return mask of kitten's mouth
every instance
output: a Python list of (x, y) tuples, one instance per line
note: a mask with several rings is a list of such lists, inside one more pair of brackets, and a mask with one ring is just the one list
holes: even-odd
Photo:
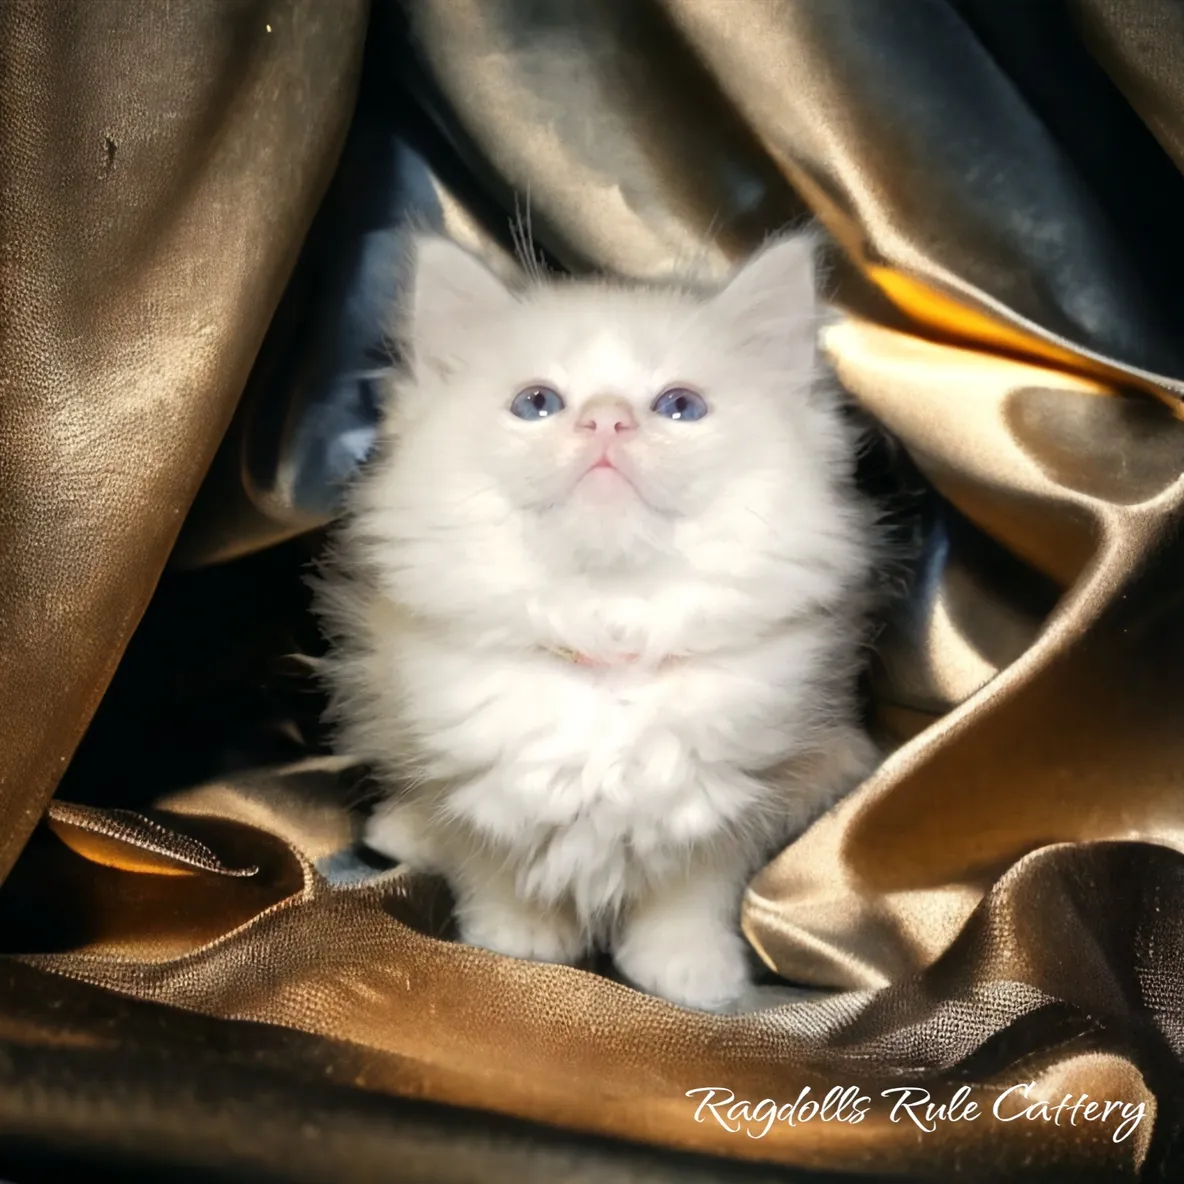
[(580, 472), (574, 483), (574, 487), (582, 486), (612, 500), (626, 491), (643, 504), (651, 509), (655, 509), (626, 465), (621, 463), (608, 452), (604, 452)]
[(605, 453), (593, 459), (590, 455), (582, 459), (582, 463), (572, 468), (564, 489), (558, 493), (554, 504), (571, 501), (583, 511), (615, 519), (619, 515), (631, 516), (640, 509), (665, 518), (679, 516), (655, 501), (647, 489), (643, 475), (632, 473), (629, 456), (617, 458)]
[(635, 483), (626, 471), (616, 464), (607, 452), (600, 455), (592, 464), (588, 466), (580, 476), (577, 483), (582, 482), (587, 479), (603, 481), (617, 478), (638, 492)]

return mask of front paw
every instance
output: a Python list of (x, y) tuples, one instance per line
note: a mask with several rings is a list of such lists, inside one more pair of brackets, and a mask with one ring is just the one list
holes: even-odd
[(615, 959), (619, 969), (637, 988), (683, 1006), (704, 1011), (724, 1011), (736, 1004), (747, 992), (751, 985), (748, 946), (740, 934), (728, 928), (712, 924), (691, 931), (675, 925), (662, 931), (648, 926), (644, 930), (628, 934), (615, 951)]
[(388, 800), (379, 804), (365, 824), (362, 837), (363, 844), (396, 863), (425, 871), (434, 870), (439, 862), (439, 853), (428, 818), (418, 804), (394, 800)]
[(512, 957), (542, 962), (571, 964), (579, 960), (585, 952), (584, 943), (575, 923), (559, 913), (536, 912), (525, 906), (511, 905), (498, 906), (483, 902), (458, 911), (459, 939), (466, 944), (483, 948)]

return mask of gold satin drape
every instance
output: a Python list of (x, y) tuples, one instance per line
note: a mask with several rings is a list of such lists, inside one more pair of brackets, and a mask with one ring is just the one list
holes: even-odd
[[(655, 1146), (783, 1165), (943, 1179), (1117, 1179), (1170, 1171), (1184, 1115), (1184, 741), (1174, 698), (1184, 686), (1179, 518), (1184, 489), (1182, 298), (1169, 266), (1184, 250), (1158, 190), (1113, 186), (1078, 117), (1174, 185), (1184, 142), (1184, 23), (1173, 0), (1072, 0), (1055, 7), (916, 0), (604, 0), (423, 0), (401, 7), (416, 99), (449, 131), (484, 198), (529, 195), (535, 239), (564, 265), (647, 278), (724, 269), (770, 232), (812, 210), (842, 249), (825, 347), (845, 387), (898, 440), (931, 489), (933, 525), (913, 593), (884, 631), (873, 676), (875, 725), (893, 750), (881, 769), (759, 874), (744, 903), (744, 930), (770, 969), (807, 991), (762, 993), (734, 1016), (690, 1014), (587, 971), (517, 962), (449, 942), (447, 901), (438, 885), (393, 871), (346, 881), (326, 870), (355, 837), (339, 789), (345, 762), (314, 760), (161, 795), (147, 818), (57, 802), (25, 845), (148, 596), (232, 406), (342, 136), (365, 14), (309, 1), (162, 5), (15, 4), (0, 17), (6, 73), (0, 135), (20, 148), (0, 209), (6, 240), (26, 245), (0, 269), (3, 382), (0, 786), (5, 868), (26, 848), (0, 895), (0, 933), (11, 958), (0, 978), (0, 1035), (49, 1058), (72, 1048), (208, 1047), (194, 1074), (246, 1063), (289, 1079), (291, 1111), (314, 1107), (329, 1140), (297, 1178), (371, 1179), (383, 1163), (383, 1135), (365, 1119), (374, 1094), (434, 1100)], [(1021, 1081), (1038, 1097), (1124, 1098), (1147, 1116), (1126, 1140), (1098, 1124), (943, 1122), (927, 1133), (876, 1104), (862, 1123), (777, 1124), (758, 1140), (697, 1120), (687, 1090), (722, 1085), (741, 1098), (792, 1101), (801, 1089), (922, 1087), (943, 1102), (967, 1084), (982, 1104)], [(77, 45), (98, 8), (127, 22), (108, 77), (123, 71), (135, 99), (105, 110), (83, 80), (51, 102), (39, 88), (52, 70), (80, 69)], [(164, 78), (134, 61), (169, 39), (202, 48), (178, 92), (184, 118), (123, 138), (128, 110), (160, 108)], [(1057, 97), (1024, 55), (1040, 45), (1089, 100)], [(0, 1072), (0, 1131), (41, 1129)], [(251, 1152), (261, 1169), (295, 1171), (293, 1146), (268, 1135)]]

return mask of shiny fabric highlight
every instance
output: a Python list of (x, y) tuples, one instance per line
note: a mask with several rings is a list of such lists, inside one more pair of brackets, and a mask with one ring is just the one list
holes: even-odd
[[(863, 1123), (776, 1125), (761, 1139), (739, 1137), (716, 1122), (696, 1123), (688, 1089), (723, 1084), (739, 1098), (790, 1099), (807, 1085), (819, 1097), (836, 1084), (854, 1083), (873, 1096), (902, 1084), (921, 1086), (946, 1101), (966, 1079), (965, 1058), (975, 1052), (974, 1090), (987, 1099), (1021, 1080), (1035, 1083), (1032, 1097), (1087, 1093), (1145, 1103), (1148, 1117), (1134, 1137), (1115, 1143), (1105, 1131), (1081, 1129), (1072, 1141), (1045, 1123), (1026, 1130), (1021, 1145), (1043, 1165), (1098, 1179), (1130, 1178), (1146, 1161), (1158, 1108), (1173, 1105), (1177, 1091), (1157, 1075), (1155, 1056), (1135, 1057), (1135, 1033), (1150, 1015), (1171, 1028), (1181, 1017), (1157, 995), (1154, 979), (1119, 990), (1103, 976), (1080, 975), (1076, 960), (1092, 949), (1098, 965), (1139, 966), (1142, 940), (1179, 957), (1179, 929), (1165, 910), (1156, 928), (1134, 936), (1122, 926), (1095, 933), (1086, 919), (1117, 892), (1136, 893), (1161, 876), (1184, 890), (1184, 860), (1136, 843), (1047, 848), (1018, 863), (994, 888), (951, 947), (928, 971), (879, 992), (827, 995), (723, 1017), (686, 1012), (583, 970), (525, 963), (447, 942), (450, 915), (439, 885), (395, 870), (334, 887), (292, 848), (304, 868), (302, 884), (237, 930), (179, 957), (147, 960), (84, 942), (68, 953), (24, 953), (22, 963), (136, 997), (226, 1018), (277, 1023), (346, 1043), (353, 1078), (367, 1087), (516, 1115), (589, 1133), (610, 1134), (700, 1151), (840, 1170), (877, 1171), (887, 1159), (897, 1171), (939, 1180), (970, 1159), (997, 1171), (999, 1126), (989, 1122), (946, 1125), (929, 1134), (890, 1119), (888, 1105), (873, 1108)], [(186, 888), (172, 877), (178, 935), (190, 931)], [(181, 834), (205, 815), (172, 815)], [(1039, 922), (1018, 930), (1011, 919), (1017, 912)], [(220, 788), (227, 816), (237, 787)], [(129, 895), (142, 877), (127, 873)]]
[[(3, 709), (0, 713), (0, 871), (6, 873), (38, 820), (134, 629), (233, 410), (308, 223), (329, 179), (348, 119), (364, 24), (363, 6), (351, 0), (333, 18), (310, 0), (232, 0), (225, 4), (102, 4), (16, 0), (0, 13), (0, 126), (6, 156), (0, 183), (0, 440), (0, 522)], [(325, 90), (327, 99), (302, 109), (282, 97), (295, 86)]]

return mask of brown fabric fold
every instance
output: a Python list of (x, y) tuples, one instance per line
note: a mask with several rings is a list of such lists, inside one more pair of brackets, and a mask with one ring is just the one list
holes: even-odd
[[(1007, 669), (892, 757), (870, 781), (765, 869), (750, 891), (746, 929), (768, 961), (792, 978), (834, 986), (864, 986), (889, 982), (945, 950), (984, 889), (1015, 859), (1049, 842), (1141, 837), (1178, 847), (1184, 842), (1184, 818), (1174, 773), (1181, 759), (1174, 707), (1184, 633), (1179, 626), (1175, 519), (1184, 493), (1178, 474), (1184, 461), (1184, 426), (1165, 409), (1142, 399), (1109, 394), (1071, 376), (891, 334), (853, 321), (834, 330), (830, 339), (842, 377), (873, 411), (906, 440), (919, 464), (967, 517), (1054, 576), (1067, 590), (1036, 641)], [(957, 415), (942, 414), (950, 399), (957, 399)]]
[[(1171, 1131), (1179, 1085), (1172, 1048), (1184, 1020), (1179, 998), (1161, 988), (1158, 960), (1184, 957), (1174, 911), (1184, 904), (1184, 859), (1172, 851), (1135, 842), (1049, 846), (1016, 863), (973, 912), (959, 936), (932, 966), (881, 991), (840, 994), (725, 1017), (689, 1013), (586, 971), (521, 962), (446, 941), (448, 913), (439, 885), (395, 870), (352, 886), (331, 886), (305, 861), (303, 886), (218, 940), (164, 961), (133, 960), (78, 933), (69, 952), (22, 955), (21, 962), (115, 991), (220, 1017), (278, 1024), (344, 1042), (353, 1052), (334, 1064), (368, 1089), (436, 1099), (597, 1133), (761, 1160), (869, 1172), (890, 1161), (894, 1170), (943, 1180), (957, 1164), (969, 1165), (968, 1178), (993, 1179), (1012, 1158), (1000, 1132), (1025, 1123), (1020, 1145), (1043, 1167), (1099, 1178), (1128, 1178), (1145, 1163), (1153, 1141)], [(695, 1116), (704, 1086), (728, 1090), (738, 1099), (792, 1102), (805, 1087), (820, 1101), (835, 1085), (854, 1086), (870, 1100), (863, 1122), (772, 1123), (760, 1138)], [(1145, 1115), (1117, 1142), (1118, 1123), (1079, 1125), (1071, 1141), (1053, 1121), (1013, 1119), (1029, 1102), (990, 1112), (1004, 1089), (1031, 1082), (1031, 1098), (1118, 1098)], [(893, 1089), (915, 1088), (946, 1104), (963, 1083), (984, 1113), (925, 1132), (909, 1120), (892, 1121)], [(180, 879), (123, 871), (129, 897), (144, 878), (158, 878), (186, 901)], [(265, 863), (265, 833), (243, 829), (234, 839), (238, 859), (254, 833)], [(182, 836), (199, 820), (172, 815)], [(1141, 908), (1150, 891), (1160, 906), (1148, 917)], [(229, 784), (220, 791), (227, 807), (237, 791)]]
[(929, 329), (984, 344), (1110, 372), (1113, 361), (1159, 375), (1158, 385), (1175, 389), (1182, 360), (1173, 335), (1066, 156), (949, 2), (929, 0), (903, 6), (888, 0), (837, 0), (823, 5), (798, 0), (661, 0), (664, 7), (816, 212), (886, 294)]
[(0, 668), (3, 678), (0, 742), (0, 874), (10, 867), (40, 815), (97, 704), (147, 601), (236, 402), (345, 134), (366, 19), (362, 0), (327, 7), (308, 0), (178, 3), (15, 0), (0, 12), (0, 133), (6, 161), (0, 179), (0, 507)]
[(802, 218), (805, 207), (762, 150), (751, 129), (724, 100), (709, 75), (653, 4), (616, 0), (587, 5), (564, 0), (548, 13), (508, 0), (424, 0), (406, 7), (413, 42), (420, 51), (426, 83), (421, 96), (479, 155), (483, 176), (495, 191), (511, 194), (510, 206), (529, 221), (535, 239), (569, 267), (594, 266), (642, 279), (663, 279), (689, 272), (719, 277), (771, 229)]
[(1178, 166), (1184, 169), (1184, 84), (1178, 68), (1178, 55), (1184, 39), (1184, 12), (1170, 0), (1142, 0), (1137, 4), (1127, 4), (1119, 0), (1070, 0), (1070, 6), (1087, 44)]

